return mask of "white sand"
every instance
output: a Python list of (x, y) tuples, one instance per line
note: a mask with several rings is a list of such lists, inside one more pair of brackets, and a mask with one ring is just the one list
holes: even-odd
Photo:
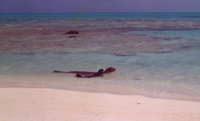
[(200, 121), (200, 102), (173, 100), (161, 99), (149, 98), (141, 96), (129, 95), (118, 95), (99, 93), (95, 93), (79, 92), (62, 90), (50, 89), (26, 88), (0, 88), (0, 121)]

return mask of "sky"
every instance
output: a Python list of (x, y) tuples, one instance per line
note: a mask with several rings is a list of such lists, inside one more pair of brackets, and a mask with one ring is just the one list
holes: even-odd
[(200, 12), (200, 0), (0, 0), (0, 13), (96, 13), (121, 12)]

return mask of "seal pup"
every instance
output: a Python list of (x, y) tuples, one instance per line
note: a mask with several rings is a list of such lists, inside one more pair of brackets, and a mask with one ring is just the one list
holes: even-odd
[(98, 72), (90, 76), (82, 76), (82, 75), (77, 73), (76, 76), (77, 77), (81, 78), (85, 78), (98, 77), (103, 75), (103, 71), (105, 70), (101, 69), (98, 71)]
[[(80, 71), (73, 71), (67, 72), (55, 70), (52, 72), (57, 73), (71, 73), (78, 74), (82, 75), (89, 76), (96, 74), (98, 72), (94, 72)], [(116, 69), (112, 67), (110, 67), (106, 69), (103, 73), (104, 74), (110, 73), (116, 71)]]

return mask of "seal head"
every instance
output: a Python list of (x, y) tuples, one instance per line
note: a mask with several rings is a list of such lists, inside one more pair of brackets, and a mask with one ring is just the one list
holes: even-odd
[(103, 73), (104, 74), (110, 73), (116, 71), (116, 68), (110, 67), (106, 69)]

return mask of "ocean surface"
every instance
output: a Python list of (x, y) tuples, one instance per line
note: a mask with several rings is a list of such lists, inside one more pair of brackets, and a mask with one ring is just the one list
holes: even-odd
[[(54, 88), (70, 89), (75, 90), (100, 92), (124, 94), (140, 94), (158, 97), (193, 99), (199, 99), (200, 95), (200, 13), (91, 13), (85, 14), (78, 13), (76, 14), (0, 14), (0, 67), (0, 82), (1, 87), (31, 87)], [(103, 77), (91, 78), (77, 78), (72, 74), (60, 74), (52, 73), (53, 70), (68, 71), (98, 71), (100, 68), (105, 69), (108, 67), (115, 67), (117, 71)], [(76, 30), (81, 33), (72, 37), (63, 34), (70, 30)]]
[(200, 19), (200, 13), (190, 13), (192, 12), (184, 13), (164, 13), (160, 12), (162, 13), (52, 13), (54, 14), (46, 13), (42, 13), (36, 14), (38, 13), (30, 14), (0, 14), (0, 19), (3, 20), (8, 19), (12, 20), (17, 19), (66, 19), (91, 20), (152, 20), (175, 21), (199, 21)]

